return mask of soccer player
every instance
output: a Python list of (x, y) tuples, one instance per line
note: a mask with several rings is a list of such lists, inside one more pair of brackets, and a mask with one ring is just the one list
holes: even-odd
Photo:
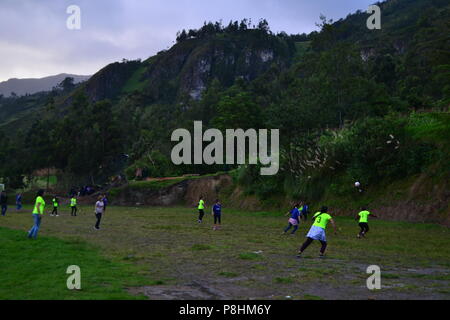
[(8, 199), (7, 195), (5, 191), (2, 191), (0, 195), (1, 214), (3, 216), (5, 216), (7, 211), (7, 205)]
[(212, 213), (214, 217), (214, 223), (213, 230), (217, 230), (220, 229), (221, 221), (221, 209), (222, 207), (220, 202), (219, 199), (217, 199), (212, 209)]
[(71, 216), (76, 216), (77, 208), (77, 199), (75, 195), (74, 194), (70, 200), (71, 214)]
[(104, 208), (105, 206), (103, 200), (104, 199), (100, 194), (98, 197), (98, 200), (95, 205), (95, 215), (97, 219), (94, 229), (99, 230), (100, 228), (100, 223), (102, 216), (102, 215), (104, 212)]
[(32, 238), (36, 239), (40, 226), (43, 213), (44, 215), (45, 202), (43, 198), (44, 192), (42, 189), (38, 191), (36, 198), (34, 209), (32, 213), (34, 223), (33, 227), (29, 230), (28, 234), (28, 238)]
[(106, 210), (107, 204), (108, 204), (108, 200), (106, 195), (105, 193), (102, 197), (102, 201), (104, 205), (103, 210), (103, 214)]
[(369, 212), (366, 207), (362, 207), (360, 212), (356, 215), (355, 220), (359, 220), (359, 226), (361, 230), (357, 236), (358, 238), (365, 237), (365, 235), (369, 230), (368, 222), (368, 218), (369, 214), (371, 217), (377, 218), (377, 216)]
[(328, 223), (330, 221), (334, 229), (335, 235), (337, 232), (335, 223), (331, 216), (327, 213), (328, 209), (326, 206), (323, 206), (319, 212), (315, 213), (312, 219), (314, 222), (309, 231), (307, 235), (307, 240), (303, 244), (300, 249), (297, 256), (300, 258), (304, 250), (315, 240), (320, 241), (322, 246), (320, 250), (320, 257), (323, 257), (327, 246), (327, 243), (325, 230)]
[(292, 210), (285, 215), (289, 215), (290, 214), (291, 216), (288, 221), (288, 225), (284, 230), (283, 234), (285, 234), (289, 231), (291, 227), (294, 227), (291, 233), (291, 235), (294, 235), (297, 230), (300, 223), (300, 212), (298, 208), (299, 206), (299, 204), (295, 204)]
[(16, 196), (16, 209), (17, 211), (21, 210), (22, 206), (22, 195), (23, 194), (19, 193)]
[(55, 195), (52, 200), (53, 208), (53, 209), (50, 215), (52, 216), (57, 215), (55, 216), (59, 216), (58, 213), (59, 200), (58, 199), (56, 195)]
[(302, 204), (300, 208), (299, 207), (300, 214), (301, 212), (301, 218), (302, 216), (305, 222), (307, 219), (307, 215), (309, 211), (309, 206), (304, 202), (302, 202)]
[(199, 215), (198, 218), (198, 223), (202, 223), (202, 218), (203, 220), (205, 206), (203, 198), (203, 196), (200, 196), (198, 206)]

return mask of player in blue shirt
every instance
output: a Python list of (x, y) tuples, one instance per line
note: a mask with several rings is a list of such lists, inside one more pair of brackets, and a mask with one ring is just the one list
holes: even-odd
[(289, 212), (285, 215), (289, 215), (290, 214), (291, 216), (288, 221), (289, 224), (288, 225), (284, 230), (283, 234), (285, 234), (289, 231), (291, 227), (294, 227), (293, 232), (292, 230), (291, 235), (294, 235), (298, 228), (300, 221), (300, 211), (298, 210), (299, 204), (295, 204), (294, 208)]
[(212, 213), (214, 217), (214, 225), (213, 230), (217, 230), (220, 229), (221, 219), (221, 209), (222, 207), (220, 202), (218, 198), (212, 208)]

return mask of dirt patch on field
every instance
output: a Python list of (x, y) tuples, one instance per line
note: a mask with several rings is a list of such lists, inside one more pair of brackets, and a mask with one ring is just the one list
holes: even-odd
[[(262, 276), (244, 276), (229, 278), (200, 276), (191, 273), (183, 277), (184, 283), (177, 285), (161, 285), (149, 286), (127, 289), (132, 294), (142, 294), (153, 300), (231, 300), (235, 299), (244, 300), (287, 300), (291, 299), (302, 300), (420, 300), (449, 299), (448, 285), (449, 281), (442, 280), (434, 281), (432, 277), (448, 277), (449, 269), (435, 268), (424, 269), (420, 268), (411, 269), (395, 268), (382, 271), (381, 290), (368, 290), (366, 283), (366, 271), (367, 265), (333, 259), (329, 259), (321, 266), (319, 270), (328, 270), (331, 265), (341, 267), (345, 273), (336, 273), (336, 278), (339, 282), (315, 280), (301, 281), (294, 283), (275, 283), (270, 275)], [(297, 265), (302, 266), (303, 262), (297, 259)], [(251, 283), (268, 284), (255, 286)]]
[(218, 197), (221, 190), (232, 184), (232, 178), (228, 175), (218, 175), (192, 179), (187, 179), (169, 186), (157, 189), (147, 188), (143, 188), (137, 189), (125, 186), (120, 189), (120, 192), (113, 196), (112, 203), (116, 205), (132, 205), (168, 206), (183, 205), (193, 206), (197, 204), (200, 196), (202, 195), (207, 203), (213, 203)]

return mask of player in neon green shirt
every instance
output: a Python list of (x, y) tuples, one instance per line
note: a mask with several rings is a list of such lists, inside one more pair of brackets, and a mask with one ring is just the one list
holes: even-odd
[(198, 218), (198, 223), (202, 223), (202, 220), (204, 215), (205, 203), (203, 199), (203, 196), (200, 196), (198, 206), (199, 215)]
[(313, 240), (317, 240), (321, 242), (320, 257), (323, 257), (326, 249), (327, 245), (325, 230), (330, 221), (334, 229), (335, 235), (337, 232), (335, 223), (331, 216), (327, 213), (328, 209), (325, 205), (319, 212), (315, 213), (312, 219), (314, 221), (307, 235), (307, 240), (303, 244), (300, 249), (297, 256), (300, 258), (302, 253), (313, 241)]
[(369, 231), (368, 220), (369, 215), (372, 217), (377, 218), (377, 216), (368, 211), (366, 207), (362, 207), (360, 212), (356, 215), (355, 220), (359, 221), (359, 226), (361, 229), (358, 235), (357, 236), (358, 238), (365, 237), (365, 234)]
[(75, 195), (74, 194), (70, 200), (71, 214), (71, 216), (76, 216), (77, 210), (77, 200)]
[(52, 200), (53, 205), (53, 209), (50, 215), (51, 216), (55, 216), (53, 215), (59, 216), (58, 213), (59, 201), (56, 195), (55, 195)]
[(28, 234), (28, 238), (32, 238), (36, 239), (40, 227), (42, 216), (44, 213), (45, 206), (45, 202), (43, 198), (44, 193), (43, 189), (39, 190), (36, 197), (35, 204), (32, 214), (34, 222), (34, 223), (33, 227), (29, 230)]

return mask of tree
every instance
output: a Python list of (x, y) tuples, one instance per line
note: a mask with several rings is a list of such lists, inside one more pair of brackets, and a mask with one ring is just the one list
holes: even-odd
[(59, 85), (57, 86), (63, 90), (63, 92), (68, 92), (72, 90), (75, 86), (74, 82), (74, 78), (72, 77), (67, 77), (62, 81), (61, 81)]

